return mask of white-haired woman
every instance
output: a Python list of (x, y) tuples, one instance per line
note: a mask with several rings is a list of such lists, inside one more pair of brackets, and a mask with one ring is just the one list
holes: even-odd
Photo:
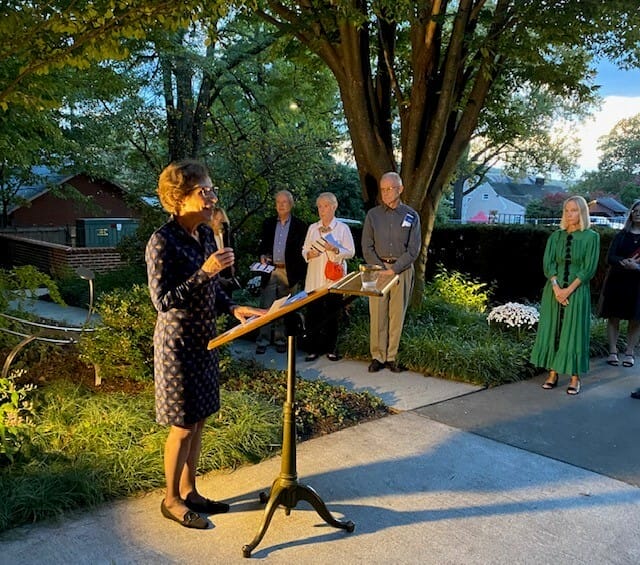
[[(308, 292), (335, 282), (326, 277), (325, 268), (328, 261), (341, 264), (345, 275), (347, 271), (346, 260), (353, 257), (355, 253), (355, 246), (349, 226), (335, 218), (338, 202), (336, 196), (330, 192), (324, 192), (317, 197), (316, 203), (320, 220), (309, 226), (301, 253), (308, 265), (304, 290)], [(326, 352), (328, 358), (334, 362), (340, 359), (337, 347), (337, 338), (339, 318), (343, 307), (341, 296), (330, 294), (309, 304), (306, 322), (308, 341), (308, 354), (306, 360), (311, 362)]]
[(596, 272), (599, 256), (599, 234), (590, 228), (588, 205), (582, 196), (571, 196), (564, 201), (560, 229), (552, 233), (547, 242), (543, 259), (543, 270), (547, 280), (543, 291), (538, 329), (530, 360), (535, 366), (547, 368), (550, 374), (542, 386), (545, 390), (557, 387), (559, 373), (571, 375), (566, 394), (577, 395), (580, 391), (581, 385), (580, 376), (589, 370), (589, 354), (591, 301), (589, 282)]

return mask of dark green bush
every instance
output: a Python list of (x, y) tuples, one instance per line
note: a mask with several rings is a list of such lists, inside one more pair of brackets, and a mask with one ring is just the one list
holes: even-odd
[[(545, 281), (542, 269), (542, 259), (547, 239), (557, 226), (496, 224), (486, 225), (459, 225), (447, 224), (434, 229), (429, 248), (425, 279), (429, 281), (436, 275), (438, 264), (450, 271), (458, 271), (478, 280), (488, 283), (492, 291), (492, 300), (499, 304), (510, 301), (525, 302), (539, 302)], [(600, 264), (595, 277), (591, 282), (591, 291), (595, 301), (600, 292), (606, 269), (606, 255), (612, 239), (617, 232), (609, 228), (595, 227), (601, 237)]]
[[(381, 400), (367, 392), (353, 393), (342, 387), (333, 386), (323, 381), (309, 381), (296, 377), (296, 392), (295, 414), (296, 420), (296, 436), (301, 439), (307, 439), (319, 433), (328, 433), (359, 422), (386, 414), (387, 409)], [(281, 371), (265, 368), (253, 361), (244, 360), (221, 364), (221, 383), (224, 388), (244, 392), (250, 392), (269, 399), (280, 407), (286, 399), (287, 383)]]
[[(405, 322), (398, 359), (413, 370), (428, 375), (463, 381), (486, 386), (493, 386), (529, 378), (538, 372), (528, 361), (535, 337), (536, 328), (521, 328), (517, 331), (497, 324), (488, 325), (486, 314), (479, 312), (475, 300), (460, 300), (458, 296), (473, 296), (479, 282), (456, 276), (456, 286), (460, 286), (458, 293), (452, 297), (449, 292), (442, 292), (442, 279), (427, 284), (421, 306), (409, 311)], [(340, 340), (340, 348), (350, 356), (363, 359), (369, 358), (369, 319), (366, 299), (359, 299), (351, 305), (351, 323), (343, 330)], [(591, 345), (591, 355), (599, 355), (606, 350), (605, 322), (594, 318)]]
[[(404, 327), (398, 360), (415, 371), (427, 375), (468, 382), (486, 386), (492, 386), (531, 377), (536, 371), (527, 361), (534, 335), (534, 331), (526, 332), (519, 338), (514, 332), (503, 332), (489, 326), (485, 314), (471, 311), (459, 305), (449, 304), (440, 297), (431, 294), (424, 297), (421, 307), (417, 310), (408, 312)], [(346, 354), (359, 358), (369, 358), (369, 322), (367, 310), (361, 307), (353, 308), (352, 321), (341, 338), (340, 346)]]
[[(147, 285), (146, 271), (143, 265), (135, 265), (131, 264), (109, 272), (95, 274), (94, 289), (96, 298), (119, 288), (128, 289), (135, 285)], [(87, 309), (90, 299), (88, 282), (82, 279), (71, 269), (65, 271), (58, 277), (57, 282), (61, 294), (65, 302), (70, 305)]]
[(146, 380), (152, 378), (153, 359), (153, 334), (156, 317), (156, 312), (150, 300), (148, 287), (134, 284), (130, 289), (118, 289), (102, 294), (96, 304), (96, 310), (103, 322), (94, 331), (83, 334), (79, 344), (80, 354), (82, 359), (99, 367), (100, 375), (107, 378), (112, 377), (126, 378), (134, 380)]

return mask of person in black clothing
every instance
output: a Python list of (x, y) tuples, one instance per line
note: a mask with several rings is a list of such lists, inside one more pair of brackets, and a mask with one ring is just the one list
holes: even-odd
[(233, 265), (235, 258), (232, 248), (216, 249), (213, 233), (208, 224), (218, 197), (206, 168), (197, 161), (185, 160), (172, 163), (163, 170), (159, 178), (158, 195), (164, 209), (171, 214), (171, 218), (151, 235), (145, 250), (150, 298), (158, 314), (154, 332), (154, 375), (156, 420), (159, 424), (170, 426), (164, 449), (164, 467), (166, 482), (166, 494), (161, 504), (161, 515), (189, 528), (204, 529), (210, 525), (199, 513), (212, 514), (229, 511), (229, 504), (207, 499), (196, 489), (196, 473), (200, 452), (202, 435), (206, 418), (220, 409), (218, 353), (208, 349), (207, 344), (216, 334), (216, 316), (222, 312), (229, 313), (241, 321), (264, 312), (256, 308), (235, 305), (217, 282), (219, 272)]
[[(600, 316), (607, 319), (609, 346), (608, 364), (615, 366), (633, 367), (635, 363), (634, 352), (640, 338), (640, 200), (636, 200), (631, 207), (625, 225), (614, 238), (609, 249), (607, 259), (609, 270), (602, 290), (599, 307)], [(628, 320), (626, 349), (621, 362), (617, 348), (621, 320)], [(631, 394), (632, 398), (640, 399), (640, 388)]]
[[(275, 300), (297, 292), (304, 282), (307, 266), (301, 253), (307, 230), (307, 224), (291, 214), (294, 203), (293, 195), (285, 189), (275, 195), (276, 216), (265, 219), (262, 228), (262, 234), (258, 249), (261, 263), (273, 265), (274, 269), (269, 276), (264, 278), (260, 306), (268, 309)], [(256, 343), (256, 354), (264, 354), (268, 345), (274, 343), (278, 352), (286, 352), (286, 340), (282, 320), (277, 320), (273, 323), (261, 327)]]

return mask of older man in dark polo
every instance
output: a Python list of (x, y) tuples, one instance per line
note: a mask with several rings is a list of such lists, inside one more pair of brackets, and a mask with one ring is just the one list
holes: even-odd
[[(307, 267), (301, 252), (307, 230), (307, 224), (290, 214), (294, 204), (293, 194), (286, 190), (281, 190), (275, 196), (276, 216), (265, 219), (262, 228), (262, 234), (258, 249), (261, 263), (270, 263), (275, 267), (262, 290), (261, 303), (261, 308), (269, 308), (275, 300), (297, 292), (305, 280)], [(256, 354), (264, 354), (268, 345), (273, 342), (278, 352), (286, 352), (286, 341), (282, 320), (278, 320), (261, 328), (256, 343)]]
[(407, 369), (396, 360), (407, 307), (413, 290), (414, 274), (414, 262), (418, 257), (421, 246), (420, 218), (417, 212), (400, 200), (403, 189), (402, 178), (395, 172), (384, 173), (379, 182), (381, 203), (367, 212), (362, 235), (362, 252), (367, 263), (384, 266), (383, 274), (399, 274), (399, 284), (393, 287), (385, 297), (369, 297), (370, 323), (370, 351), (372, 360), (368, 368), (369, 372), (376, 372), (385, 367), (394, 372), (401, 372)]

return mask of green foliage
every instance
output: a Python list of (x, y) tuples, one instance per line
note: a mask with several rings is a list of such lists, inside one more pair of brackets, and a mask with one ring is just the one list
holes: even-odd
[(122, 60), (129, 54), (128, 40), (145, 38), (151, 30), (161, 27), (172, 29), (187, 27), (195, 16), (206, 18), (221, 17), (227, 12), (227, 3), (214, 0), (186, 0), (179, 2), (160, 2), (149, 0), (87, 2), (48, 1), (12, 2), (14, 6), (4, 10), (0, 22), (0, 34), (3, 38), (3, 48), (0, 52), (0, 110), (6, 110), (10, 104), (39, 110), (61, 104), (66, 93), (62, 84), (51, 79), (68, 67), (85, 72), (92, 63), (108, 60)]
[[(514, 301), (523, 302), (538, 300), (544, 283), (544, 276), (542, 270), (542, 258), (547, 239), (554, 228), (550, 226), (520, 225), (450, 225), (437, 227), (432, 234), (426, 278), (428, 282), (434, 275), (438, 265), (442, 264), (449, 270), (463, 272), (475, 279), (489, 282), (493, 291), (492, 298), (500, 302)], [(519, 259), (518, 268), (514, 268), (514, 262)]]
[[(22, 524), (60, 515), (72, 509), (95, 506), (105, 501), (158, 488), (164, 485), (163, 450), (168, 430), (154, 423), (154, 393), (152, 383), (143, 383), (117, 392), (91, 388), (77, 383), (75, 375), (62, 375), (38, 389), (33, 396), (35, 409), (29, 445), (29, 459), (20, 456), (0, 471), (0, 531)], [(285, 380), (280, 372), (264, 369), (253, 362), (239, 362), (222, 355), (221, 371), (227, 378), (221, 391), (221, 409), (215, 417), (207, 418), (198, 473), (257, 462), (271, 455), (281, 442), (282, 404), (285, 394)], [(299, 436), (304, 437), (330, 432), (366, 419), (385, 415), (388, 411), (381, 401), (369, 394), (354, 393), (319, 382), (297, 380), (297, 416), (304, 422), (298, 428)], [(61, 364), (57, 372), (62, 372), (66, 366)]]
[[(529, 358), (535, 337), (535, 327), (524, 327), (516, 331), (498, 324), (487, 324), (487, 315), (458, 304), (447, 303), (437, 293), (426, 291), (419, 309), (409, 310), (404, 326), (398, 360), (416, 372), (486, 386), (494, 386), (529, 378), (538, 372), (529, 362)], [(369, 358), (369, 319), (365, 299), (354, 302), (351, 312), (350, 323), (341, 333), (339, 345), (342, 351), (349, 356), (362, 359)], [(607, 351), (606, 322), (594, 318), (592, 324), (591, 355), (601, 355)]]
[(614, 197), (628, 207), (637, 199), (640, 189), (640, 114), (628, 119), (624, 119), (617, 123), (611, 131), (600, 139), (601, 160), (598, 165), (598, 170), (585, 173), (579, 183), (575, 184), (574, 191), (580, 194), (587, 194), (592, 200), (607, 196)]
[[(296, 400), (295, 411), (297, 436), (302, 439), (307, 439), (318, 432), (327, 433), (386, 413), (386, 409), (382, 401), (367, 392), (357, 393), (349, 392), (343, 387), (335, 387), (325, 382), (304, 380), (296, 377)], [(247, 391), (270, 399), (277, 405), (281, 405), (286, 400), (287, 386), (286, 380), (280, 371), (264, 369), (253, 361), (240, 361), (232, 364), (222, 371), (222, 383), (225, 388), (242, 391)], [(319, 422), (322, 427), (318, 429)]]
[(545, 194), (542, 199), (530, 202), (526, 208), (526, 216), (536, 218), (560, 218), (562, 215), (562, 210), (563, 204), (567, 197), (567, 193), (557, 192), (559, 193)]
[(619, 121), (610, 132), (601, 139), (598, 147), (602, 154), (598, 169), (604, 172), (622, 171), (630, 175), (637, 175), (640, 164), (640, 113), (635, 116), (625, 119)]
[(13, 268), (9, 270), (0, 269), (0, 308), (5, 312), (8, 308), (9, 299), (18, 299), (18, 309), (24, 308), (24, 300), (36, 297), (36, 290), (42, 287), (47, 288), (49, 295), (53, 301), (61, 305), (65, 303), (58, 289), (56, 282), (48, 275), (40, 271), (32, 265), (27, 265)]
[(107, 293), (119, 289), (129, 289), (136, 285), (143, 286), (147, 286), (147, 274), (144, 264), (137, 263), (128, 265), (115, 270), (96, 274), (95, 284), (97, 294)]
[(134, 285), (128, 289), (118, 289), (102, 294), (96, 305), (96, 312), (101, 316), (102, 324), (93, 331), (84, 333), (79, 343), (80, 354), (82, 359), (99, 367), (100, 373), (104, 378), (116, 377), (137, 380), (152, 379), (153, 353), (153, 332), (157, 314), (151, 302), (147, 286)]
[(34, 407), (31, 398), (35, 386), (31, 384), (16, 384), (16, 380), (20, 380), (25, 371), (16, 371), (4, 378), (0, 376), (0, 468), (8, 462), (12, 463), (25, 447), (29, 447), (33, 426)]
[(427, 295), (436, 296), (448, 304), (460, 306), (462, 308), (469, 311), (483, 313), (486, 309), (490, 294), (487, 284), (474, 280), (460, 272), (454, 271), (448, 271), (444, 266), (439, 265), (436, 273), (432, 281), (425, 290)]
[[(15, 205), (27, 205), (31, 204), (20, 193), (22, 187), (44, 184), (49, 180), (38, 165), (46, 164), (50, 168), (61, 166), (63, 157), (69, 150), (62, 130), (59, 125), (61, 114), (52, 110), (28, 111), (22, 108), (16, 108), (11, 111), (0, 111), (0, 227), (7, 227), (9, 218), (9, 210)], [(0, 62), (0, 76), (2, 67)]]
[[(32, 436), (30, 461), (15, 461), (12, 465), (0, 469), (0, 490), (4, 493), (0, 500), (0, 531), (17, 525), (60, 515), (69, 510), (96, 505), (105, 501), (158, 488), (164, 484), (163, 449), (168, 430), (154, 423), (152, 386), (148, 386), (142, 393), (99, 393), (69, 382), (58, 381), (44, 387), (35, 399), (37, 409)], [(254, 395), (222, 391), (222, 409), (216, 418), (210, 418), (205, 428), (199, 472), (235, 467), (248, 462), (256, 462), (272, 454), (280, 433), (280, 409)]]
[[(102, 294), (110, 292), (116, 289), (129, 289), (135, 285), (146, 285), (147, 279), (146, 271), (143, 264), (132, 264), (104, 273), (95, 273), (94, 286), (96, 298), (99, 298)], [(88, 281), (81, 279), (71, 268), (59, 273), (56, 279), (56, 284), (65, 303), (76, 307), (87, 308), (90, 300)]]

